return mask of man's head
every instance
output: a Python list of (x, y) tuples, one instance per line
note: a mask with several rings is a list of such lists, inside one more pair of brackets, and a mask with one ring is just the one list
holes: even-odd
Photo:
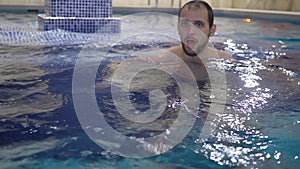
[(198, 0), (194, 0), (186, 3), (179, 11), (178, 16), (179, 20), (178, 21), (178, 28), (184, 52), (190, 56), (195, 56), (201, 52), (207, 44), (209, 36), (213, 36), (216, 30), (216, 25), (214, 25), (214, 16), (213, 11), (210, 5), (204, 1)]

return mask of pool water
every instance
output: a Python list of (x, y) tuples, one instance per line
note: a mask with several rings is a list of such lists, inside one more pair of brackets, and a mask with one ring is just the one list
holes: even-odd
[[(109, 81), (121, 61), (131, 59), (138, 54), (179, 45), (176, 23), (170, 15), (147, 14), (123, 16), (122, 21), (123, 30), (121, 39), (118, 35), (102, 35), (95, 41), (90, 41), (91, 34), (72, 33), (59, 30), (44, 32), (37, 32), (36, 16), (31, 14), (0, 14), (0, 61), (0, 107), (0, 160), (1, 168), (9, 169), (24, 168), (73, 168), (179, 168), (288, 168), (293, 169), (300, 166), (300, 108), (299, 104), (300, 100), (300, 25), (295, 23), (254, 19), (217, 17), (216, 21), (218, 29), (217, 33), (211, 40), (214, 46), (233, 55), (238, 61), (214, 60), (215, 70), (226, 73), (226, 88), (219, 89), (227, 92), (224, 112), (215, 115), (216, 130), (204, 142), (197, 139), (211, 101), (210, 88), (206, 81), (199, 83), (202, 102), (198, 120), (188, 135), (172, 149), (162, 154), (146, 158), (129, 158), (120, 156), (100, 147), (88, 137), (77, 117), (72, 96), (72, 83), (75, 64), (79, 57), (86, 59), (86, 65), (101, 60), (95, 81), (95, 93), (99, 107), (105, 112), (105, 117), (114, 128), (124, 134), (145, 137), (161, 132), (170, 126), (152, 128), (134, 125), (123, 119), (116, 118)], [(130, 96), (136, 109), (143, 111), (149, 109), (149, 92), (142, 89), (154, 80), (136, 78), (135, 90)], [(166, 74), (155, 72), (145, 72), (142, 77), (161, 75), (166, 77), (154, 83), (163, 85), (169, 99), (177, 99), (175, 81)], [(165, 110), (174, 114), (176, 119), (176, 110)], [(83, 48), (98, 54), (91, 52), (82, 53)], [(159, 30), (157, 35), (154, 30)]]

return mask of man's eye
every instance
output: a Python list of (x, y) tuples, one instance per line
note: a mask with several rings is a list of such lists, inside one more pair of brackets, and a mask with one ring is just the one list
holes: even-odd
[(183, 26), (189, 26), (190, 23), (187, 21), (183, 21), (185, 20), (181, 21), (180, 20), (180, 25)]
[(195, 26), (199, 28), (199, 27), (203, 27), (205, 25), (201, 22), (198, 22), (194, 23)]

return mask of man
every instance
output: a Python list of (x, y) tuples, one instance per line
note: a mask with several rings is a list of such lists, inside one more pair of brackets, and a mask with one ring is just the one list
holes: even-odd
[[(223, 59), (228, 59), (235, 60), (232, 56), (226, 53), (216, 49), (209, 47), (209, 38), (215, 34), (216, 30), (216, 26), (214, 23), (214, 14), (212, 9), (210, 5), (204, 1), (200, 0), (193, 0), (188, 2), (179, 10), (178, 17), (178, 30), (180, 37), (181, 41), (181, 45), (170, 48), (168, 51), (181, 58), (193, 73), (196, 80), (201, 82), (207, 78), (206, 65), (210, 58)], [(184, 72), (179, 74), (185, 74)]]
[[(155, 131), (152, 126), (158, 126), (158, 132), (165, 131), (164, 126), (170, 126), (177, 117), (173, 116), (178, 109), (174, 109), (177, 105), (181, 104), (182, 100), (189, 100), (186, 105), (192, 106), (187, 109), (191, 111), (198, 108), (197, 95), (198, 90), (206, 85), (208, 74), (206, 70), (206, 64), (209, 58), (213, 58), (234, 59), (230, 55), (210, 47), (208, 41), (209, 37), (214, 35), (217, 26), (212, 23), (214, 18), (212, 9), (206, 2), (193, 0), (187, 3), (180, 10), (178, 16), (178, 29), (181, 40), (181, 45), (173, 47), (161, 53), (161, 51), (154, 51), (155, 55), (151, 52), (151, 57), (143, 56), (143, 53), (137, 53), (138, 58), (132, 59), (127, 59), (116, 66), (118, 67), (114, 74), (113, 84), (108, 84), (107, 86), (115, 86), (120, 92), (114, 92), (117, 94), (122, 91), (129, 92), (131, 97), (135, 99), (130, 102), (134, 104), (126, 104), (129, 102), (122, 102), (122, 110), (133, 110), (139, 108), (137, 112), (141, 112), (146, 109), (156, 112), (164, 111), (163, 118), (159, 118), (159, 121), (153, 121), (159, 124), (143, 126), (143, 134), (149, 134), (145, 130)], [(156, 94), (152, 92), (152, 98), (149, 92), (157, 89), (164, 92)], [(164, 107), (163, 102), (167, 100), (173, 107)], [(119, 101), (120, 102), (129, 98), (123, 95), (114, 98), (121, 98)], [(103, 81), (96, 87), (101, 90), (105, 84)], [(203, 93), (208, 97), (210, 90), (208, 89)], [(168, 96), (161, 100), (162, 95)], [(130, 87), (126, 86), (129, 84), (128, 81), (130, 82)], [(134, 105), (137, 107), (130, 108)], [(143, 104), (137, 103), (141, 101)], [(144, 113), (147, 114), (153, 115), (150, 113)], [(139, 123), (137, 126), (144, 123)], [(196, 80), (197, 84), (193, 82)], [(205, 116), (203, 113), (201, 116)]]
[(171, 48), (160, 54), (152, 57), (141, 57), (137, 60), (151, 61), (150, 62), (164, 63), (166, 65), (171, 65), (171, 61), (176, 59), (175, 57), (179, 58), (183, 62), (179, 63), (180, 62), (175, 63), (171, 69), (175, 69), (177, 70), (172, 70), (183, 77), (187, 78), (186, 65), (193, 72), (194, 77), (197, 81), (201, 81), (205, 80), (208, 76), (206, 69), (207, 64), (211, 58), (222, 59), (228, 59), (235, 60), (232, 56), (226, 53), (209, 46), (209, 38), (215, 34), (216, 30), (216, 26), (214, 23), (214, 14), (212, 9), (210, 5), (204, 1), (200, 0), (192, 0), (183, 5), (180, 9), (178, 15), (178, 22), (177, 26), (181, 41), (181, 45), (176, 46)]
[(159, 54), (154, 50), (155, 54), (149, 57), (144, 55), (144, 53), (137, 53), (138, 57), (132, 60), (129, 59), (122, 63), (126, 66), (125, 62), (136, 70), (138, 71), (147, 67), (147, 63), (151, 63), (162, 66), (166, 66), (169, 71), (180, 76), (190, 80), (189, 76), (186, 74), (190, 74), (189, 70), (193, 73), (193, 77), (198, 81), (206, 80), (208, 76), (206, 66), (210, 58), (225, 59), (230, 59), (234, 60), (234, 58), (228, 54), (219, 50), (213, 48), (209, 46), (209, 38), (215, 34), (216, 30), (216, 26), (214, 23), (214, 14), (212, 9), (210, 5), (204, 1), (198, 0), (192, 0), (183, 5), (180, 9), (178, 15), (178, 30), (180, 37), (181, 41), (181, 45), (176, 46), (169, 49)]
[[(179, 10), (178, 17), (178, 29), (181, 40), (181, 45), (170, 49), (170, 51), (185, 60), (195, 60), (196, 56), (202, 57), (200, 58), (204, 60), (213, 57), (217, 57), (225, 59), (234, 59), (233, 57), (226, 53), (219, 50), (213, 49), (208, 46), (208, 41), (209, 37), (214, 35), (216, 31), (216, 26), (214, 23), (214, 14), (212, 9), (210, 5), (204, 1), (200, 0), (193, 0), (188, 2)], [(217, 54), (219, 56), (214, 56)]]

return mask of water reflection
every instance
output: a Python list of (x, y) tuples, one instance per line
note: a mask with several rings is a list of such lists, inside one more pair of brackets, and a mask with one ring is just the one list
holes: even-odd
[[(55, 140), (49, 139), (55, 133), (63, 128), (62, 123), (62, 119), (59, 120), (55, 118), (57, 111), (69, 102), (65, 94), (58, 92), (53, 86), (57, 85), (52, 77), (64, 71), (63, 69), (50, 70), (41, 66), (43, 63), (47, 63), (46, 55), (48, 51), (47, 49), (42, 49), (23, 47), (16, 47), (12, 48), (7, 46), (1, 46), (2, 55), (1, 53), (0, 75), (0, 94), (1, 92), (0, 101), (0, 123), (1, 141), (0, 145), (6, 157), (1, 159), (1, 163), (9, 164), (12, 160), (32, 155), (38, 152), (47, 150), (46, 144), (50, 145)], [(44, 139), (48, 139), (48, 141), (36, 143), (31, 142), (35, 140), (40, 141)], [(38, 144), (45, 144), (44, 146), (39, 147)], [(26, 151), (27, 155), (24, 154)]]
[[(197, 123), (189, 135), (178, 145), (173, 149), (165, 154), (147, 159), (129, 159), (120, 157), (98, 147), (85, 135), (78, 122), (72, 105), (71, 92), (72, 67), (76, 59), (76, 55), (80, 48), (71, 46), (45, 48), (31, 47), (1, 46), (0, 81), (0, 123), (1, 147), (0, 161), (3, 168), (59, 168), (74, 167), (99, 168), (147, 168), (151, 167), (160, 168), (254, 168), (295, 168), (299, 166), (300, 125), (299, 92), (300, 77), (299, 62), (299, 50), (289, 50), (298, 48), (296, 43), (289, 46), (285, 39), (281, 42), (275, 38), (271, 38), (272, 42), (255, 44), (230, 40), (224, 42), (222, 48), (232, 52), (243, 61), (231, 62), (219, 60), (213, 61), (219, 71), (225, 71), (227, 75), (227, 89), (222, 89), (228, 93), (225, 112), (217, 114), (213, 123), (218, 127), (210, 138), (202, 142), (198, 137), (210, 104), (210, 88), (204, 84), (200, 91), (202, 99)], [(104, 77), (117, 67), (118, 62), (126, 58), (120, 56), (124, 50), (139, 50), (145, 48), (167, 47), (174, 45), (173, 41), (168, 43), (156, 37), (156, 41), (148, 45), (138, 43), (141, 39), (136, 40), (130, 47), (120, 44), (114, 48), (111, 54), (113, 58), (104, 65), (103, 71), (99, 73), (99, 77)], [(133, 130), (131, 124), (121, 121), (116, 128), (123, 129), (121, 132), (128, 134), (135, 134), (139, 132), (152, 129), (152, 135), (165, 130), (172, 122), (164, 126), (158, 125), (145, 128), (138, 126)], [(141, 110), (147, 109), (149, 105), (147, 92), (136, 92), (131, 95), (132, 100), (136, 100), (135, 106)], [(102, 81), (96, 84), (96, 93), (104, 97), (110, 92), (108, 83)], [(109, 116), (114, 117), (111, 98), (103, 100)], [(69, 37), (61, 38), (70, 40), (77, 39), (76, 43), (84, 41), (85, 37), (69, 34)], [(172, 108), (178, 106), (176, 102), (169, 102)], [(20, 43), (31, 43), (31, 41), (18, 41), (20, 39), (13, 39)], [(27, 32), (25, 38), (37, 32)], [(63, 36), (66, 32), (59, 32), (56, 36)], [(174, 89), (166, 88), (170, 93), (174, 93)], [(59, 37), (53, 43), (60, 41)], [(101, 129), (95, 128), (99, 133)], [(4, 36), (9, 38), (9, 33)], [(253, 36), (257, 36), (256, 32)]]
[[(49, 92), (49, 80), (42, 78), (47, 74), (44, 70), (34, 67), (28, 65), (14, 64), (10, 65), (4, 64), (6, 65), (1, 65), (1, 101), (1, 115), (7, 119), (15, 118), (19, 116), (23, 116), (28, 113), (33, 114), (37, 114), (41, 113), (50, 112), (62, 106), (62, 95)], [(21, 118), (20, 120), (25, 120)]]
[[(285, 150), (277, 148), (278, 141), (277, 137), (284, 135), (281, 126), (290, 132), (288, 139), (298, 131), (299, 125), (297, 118), (299, 110), (293, 104), (297, 98), (297, 76), (292, 73), (287, 73), (286, 69), (298, 72), (293, 65), (279, 67), (277, 63), (268, 62), (264, 63), (257, 59), (247, 61), (231, 62), (219, 60), (212, 61), (218, 71), (225, 71), (227, 75), (227, 90), (228, 96), (225, 112), (216, 115), (215, 122), (217, 128), (210, 138), (203, 143), (197, 139), (207, 111), (210, 104), (209, 100), (210, 96), (209, 86), (205, 86), (200, 90), (202, 102), (200, 109), (202, 113), (198, 117), (199, 121), (185, 140), (167, 154), (152, 158), (148, 161), (135, 161), (137, 166), (143, 166), (144, 162), (150, 165), (154, 161), (160, 161), (165, 158), (174, 160), (171, 164), (162, 162), (160, 167), (173, 166), (188, 166), (196, 168), (198, 164), (179, 162), (175, 160), (187, 156), (195, 160), (206, 157), (220, 166), (262, 166), (285, 165), (287, 161), (298, 159), (299, 154), (293, 153), (288, 154)], [(64, 83), (71, 79), (72, 69), (67, 68), (69, 64), (62, 64), (61, 60), (70, 62), (68, 55), (75, 55), (66, 49), (61, 55), (60, 60), (51, 59), (38, 66), (29, 62), (14, 64), (1, 64), (1, 133), (7, 135), (1, 144), (3, 149), (8, 152), (9, 156), (23, 159), (24, 164), (29, 164), (28, 158), (40, 156), (37, 160), (54, 156), (59, 156), (59, 158), (76, 157), (86, 159), (106, 159), (106, 162), (115, 164), (126, 163), (131, 166), (133, 161), (114, 161), (119, 158), (96, 146), (84, 135), (77, 122), (74, 112), (70, 102), (71, 89)], [(102, 79), (101, 83), (96, 83), (99, 94), (103, 97), (110, 92), (109, 85), (102, 80), (118, 66), (119, 60), (111, 60), (105, 64), (99, 75)], [(134, 130), (127, 122), (118, 124), (123, 133), (131, 134), (141, 131), (145, 131), (146, 128), (138, 127)], [(134, 93), (131, 97), (137, 101), (135, 106), (141, 109), (147, 109), (145, 102), (147, 95)], [(18, 150), (19, 152), (26, 149), (37, 150), (25, 155), (16, 156), (12, 153)], [(153, 133), (164, 131), (166, 126), (151, 127)], [(106, 109), (110, 109), (111, 101), (108, 97), (103, 105), (107, 105)], [(72, 137), (66, 139), (65, 134), (74, 131), (81, 134), (74, 133)], [(19, 147), (11, 142), (18, 143), (20, 141), (29, 143)], [(39, 138), (40, 144), (32, 142), (32, 138)], [(14, 159), (2, 158), (7, 164)], [(18, 134), (18, 139), (13, 135), (9, 136), (12, 131)], [(276, 76), (277, 83), (273, 84), (272, 77)], [(287, 78), (291, 79), (292, 83), (286, 84)], [(174, 83), (164, 81), (164, 85), (169, 85)], [(44, 143), (48, 145), (38, 148), (37, 146)], [(291, 100), (290, 104), (284, 104), (287, 100)], [(61, 141), (57, 140), (51, 136), (59, 137)], [(111, 115), (114, 109), (106, 112)], [(165, 88), (173, 93), (172, 88)], [(56, 63), (60, 63), (61, 69), (56, 65)], [(51, 51), (46, 50), (49, 56)], [(47, 152), (51, 155), (42, 155)], [(278, 109), (273, 109), (275, 104)], [(290, 116), (286, 111), (291, 111)], [(57, 155), (57, 149), (61, 152)], [(77, 161), (70, 161), (71, 164)], [(295, 146), (299, 146), (296, 141)], [(271, 130), (272, 126), (276, 128)], [(86, 146), (78, 146), (81, 144)]]

